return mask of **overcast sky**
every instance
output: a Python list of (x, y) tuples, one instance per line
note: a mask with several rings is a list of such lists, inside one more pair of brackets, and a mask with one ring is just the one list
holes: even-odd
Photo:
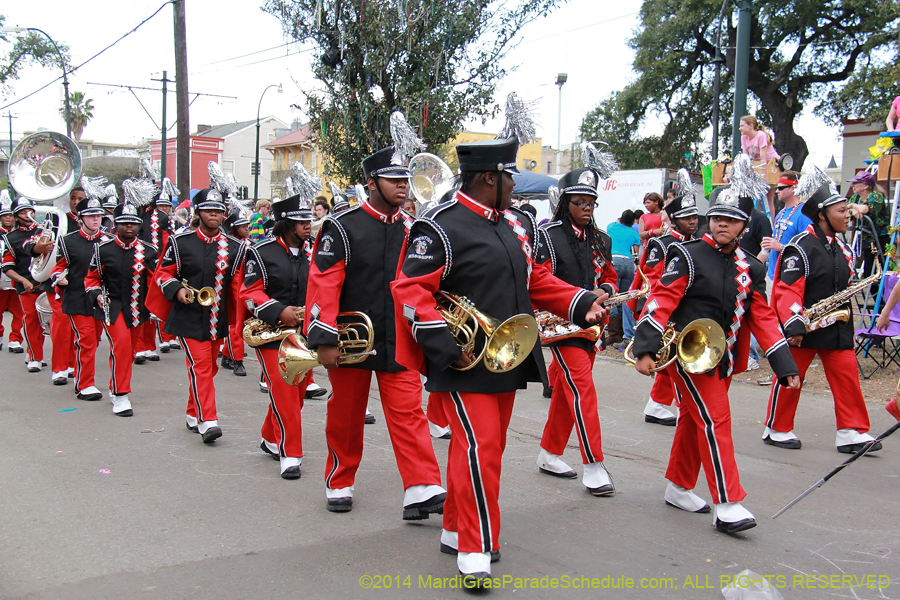
[[(633, 76), (631, 65), (633, 55), (625, 42), (638, 23), (639, 0), (599, 3), (595, 0), (572, 0), (522, 30), (522, 42), (508, 55), (506, 66), (520, 66), (499, 85), (496, 101), (501, 104), (510, 91), (516, 91), (527, 100), (538, 100), (539, 130), (544, 145), (557, 146), (558, 89), (555, 85), (557, 72), (569, 74), (562, 91), (562, 145), (578, 141), (578, 127), (584, 115), (608, 94), (623, 87)], [(187, 32), (190, 91), (236, 98), (199, 97), (191, 103), (191, 133), (202, 123), (212, 125), (255, 119), (261, 92), (270, 84), (283, 84), (283, 95), (269, 89), (262, 102), (261, 115), (275, 115), (287, 122), (306, 116), (290, 108), (291, 103), (301, 103), (300, 89), (314, 85), (309, 67), (311, 53), (285, 39), (279, 21), (261, 11), (253, 0), (228, 3), (193, 0), (187, 1)], [(159, 131), (141, 106), (141, 102), (159, 124), (161, 113), (161, 93), (121, 89), (94, 85), (98, 83), (156, 87), (164, 69), (174, 80), (173, 9), (167, 4), (150, 22), (70, 76), (70, 89), (83, 91), (93, 100), (95, 117), (84, 131), (83, 139), (119, 143), (138, 143), (142, 138), (159, 137)], [(0, 10), (7, 18), (5, 25), (40, 28), (71, 49), (72, 64), (80, 64), (151, 15), (162, 5), (159, 0), (88, 0), (79, 11), (58, 0), (9, 3)], [(2, 138), (8, 137), (7, 112), (13, 112), (13, 138), (40, 127), (65, 132), (64, 122), (57, 112), (63, 97), (61, 81), (22, 102), (2, 110)], [(808, 142), (813, 162), (825, 167), (833, 154), (840, 164), (841, 146), (837, 130), (827, 128), (814, 117), (801, 117), (796, 129)], [(59, 70), (34, 66), (23, 69), (20, 79), (12, 83), (13, 91), (0, 106), (37, 90), (58, 75)], [(479, 121), (467, 125), (474, 131), (497, 131), (500, 121), (483, 124)], [(174, 94), (170, 94), (168, 122), (174, 124)]]

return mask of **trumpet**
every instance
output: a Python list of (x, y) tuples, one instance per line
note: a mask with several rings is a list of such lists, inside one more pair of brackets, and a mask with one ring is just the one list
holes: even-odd
[(248, 318), (245, 322), (242, 332), (242, 337), (247, 344), (252, 347), (258, 347), (270, 343), (282, 340), (293, 334), (297, 333), (302, 330), (302, 325), (305, 315), (305, 307), (295, 307), (295, 314), (301, 322), (296, 326), (286, 326), (280, 322), (274, 327), (255, 317)]
[(181, 282), (182, 286), (187, 290), (187, 299), (189, 304), (195, 302), (207, 308), (213, 304), (215, 296), (215, 292), (214, 288), (207, 286), (200, 289), (199, 290), (189, 285), (186, 279), (182, 279)]
[[(374, 329), (370, 318), (361, 311), (339, 312), (338, 317), (357, 319), (337, 324), (339, 342), (338, 347), (341, 353), (338, 364), (357, 364), (376, 354), (374, 347)], [(278, 371), (285, 383), (292, 386), (297, 386), (301, 384), (308, 371), (318, 365), (317, 352), (310, 350), (306, 338), (296, 331), (286, 336), (282, 341), (278, 351)]]
[(510, 371), (520, 365), (530, 354), (538, 338), (538, 327), (533, 314), (523, 314), (515, 315), (502, 322), (481, 312), (465, 297), (439, 290), (435, 295), (438, 312), (447, 323), (449, 330), (464, 353), (473, 353), (479, 330), (483, 331), (486, 338), (475, 360), (466, 367), (452, 367), (463, 372), (472, 369), (483, 361), (488, 371), (498, 373)]
[[(677, 361), (687, 373), (696, 374), (706, 373), (718, 365), (725, 353), (726, 341), (724, 331), (720, 325), (711, 319), (701, 318), (690, 322), (679, 332), (675, 330), (673, 322), (668, 324), (660, 341), (660, 347), (655, 356), (656, 367), (650, 369), (651, 373), (658, 373)], [(636, 362), (633, 352), (634, 338), (624, 350), (625, 361), (631, 364)]]

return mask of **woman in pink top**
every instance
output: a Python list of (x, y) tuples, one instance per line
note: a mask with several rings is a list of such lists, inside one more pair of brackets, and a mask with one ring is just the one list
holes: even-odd
[(885, 122), (887, 127), (887, 131), (891, 131), (900, 130), (900, 119), (897, 120), (897, 126), (895, 130), (894, 124), (894, 120), (900, 113), (900, 96), (897, 96), (893, 101), (891, 108)]
[(662, 210), (663, 206), (663, 201), (661, 196), (654, 191), (645, 195), (643, 202), (645, 208), (648, 212), (640, 216), (639, 223), (639, 236), (643, 245), (652, 237), (658, 237), (665, 234), (667, 230), (668, 221)]
[(765, 128), (760, 125), (755, 116), (747, 115), (740, 119), (739, 129), (742, 135), (741, 137), (742, 151), (750, 157), (752, 161), (777, 159), (781, 157), (774, 149), (772, 136)]

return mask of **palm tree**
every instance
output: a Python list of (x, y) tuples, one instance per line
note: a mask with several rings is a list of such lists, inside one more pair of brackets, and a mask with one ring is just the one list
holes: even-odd
[[(80, 141), (84, 130), (88, 123), (93, 117), (93, 108), (92, 100), (85, 97), (85, 93), (78, 91), (73, 91), (70, 95), (69, 99), (70, 107), (70, 126), (76, 141)], [(65, 105), (60, 109), (60, 113), (65, 120)]]

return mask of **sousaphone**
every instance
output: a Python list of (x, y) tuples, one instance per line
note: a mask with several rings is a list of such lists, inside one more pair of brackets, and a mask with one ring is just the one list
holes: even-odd
[(442, 159), (432, 153), (421, 153), (416, 155), (410, 160), (409, 167), (411, 179), (411, 189), (417, 201), (417, 214), (421, 214), (437, 205), (442, 196), (454, 187), (453, 181), (454, 177), (452, 170)]

